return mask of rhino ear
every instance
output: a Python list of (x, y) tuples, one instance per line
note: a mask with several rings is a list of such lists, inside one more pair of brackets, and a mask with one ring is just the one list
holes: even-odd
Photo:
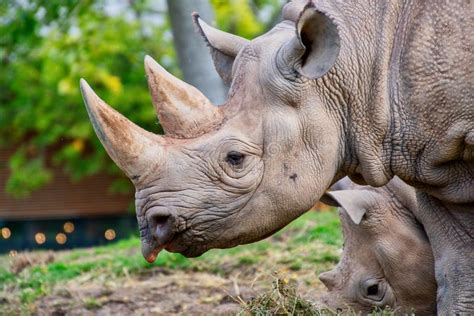
[(305, 6), (296, 22), (296, 37), (285, 45), (281, 51), (282, 59), (279, 63), (283, 62), (286, 67), (291, 66), (303, 76), (311, 79), (315, 79), (323, 76), (333, 67), (339, 54), (340, 48), (340, 38), (336, 24), (324, 13), (316, 9), (311, 1)]
[(221, 31), (210, 26), (200, 18), (198, 13), (193, 13), (193, 19), (196, 26), (208, 45), (210, 49), (212, 57), (216, 70), (227, 86), (232, 82), (232, 68), (235, 58), (240, 50), (249, 42), (248, 40), (238, 36)]
[(355, 224), (360, 224), (363, 218), (367, 211), (377, 205), (377, 201), (380, 201), (381, 196), (377, 193), (367, 190), (342, 190), (338, 191), (333, 191), (325, 193), (321, 199), (321, 202), (331, 206), (340, 207), (344, 208), (347, 213), (351, 219)]

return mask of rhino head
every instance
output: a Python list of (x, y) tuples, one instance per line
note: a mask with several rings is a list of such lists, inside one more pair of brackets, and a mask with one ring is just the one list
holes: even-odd
[(327, 204), (340, 207), (339, 213), (343, 232), (344, 246), (340, 261), (333, 270), (321, 273), (319, 277), (328, 290), (327, 294), (322, 297), (322, 304), (334, 309), (344, 309), (349, 307), (358, 312), (370, 313), (374, 306), (382, 308), (389, 306), (401, 314), (414, 312), (424, 315), (436, 314), (436, 282), (434, 272), (434, 259), (430, 244), (422, 226), (415, 218), (414, 214), (417, 210), (415, 191), (398, 178), (394, 178), (386, 186), (379, 188), (356, 186), (352, 189), (330, 192), (324, 195), (322, 199)]
[(207, 98), (196, 89), (169, 74), (150, 57), (145, 57), (145, 67), (153, 102), (166, 135), (162, 136), (145, 131), (111, 108), (95, 94), (85, 81), (81, 80), (81, 88), (88, 112), (96, 133), (110, 156), (132, 181), (136, 189), (136, 209), (144, 257), (150, 262), (154, 261), (160, 250), (164, 249), (191, 257), (200, 255), (211, 248), (225, 248), (256, 241), (272, 234), (312, 207), (330, 185), (339, 177), (340, 161), (344, 151), (340, 121), (334, 118), (334, 100), (326, 97), (329, 88), (324, 84), (324, 77), (336, 62), (340, 48), (340, 41), (336, 25), (328, 16), (309, 5), (297, 12), (294, 6), (286, 8), (284, 21), (267, 34), (251, 41), (214, 29), (195, 15), (195, 22), (210, 47), (216, 68), (223, 79), (231, 85), (227, 101), (219, 107), (213, 106)]

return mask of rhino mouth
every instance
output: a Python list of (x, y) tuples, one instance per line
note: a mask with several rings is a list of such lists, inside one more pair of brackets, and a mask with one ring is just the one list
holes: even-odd
[(168, 240), (165, 244), (158, 243), (155, 238), (152, 242), (143, 238), (141, 244), (142, 254), (146, 261), (153, 263), (157, 258), (162, 249), (172, 253), (179, 253), (184, 256), (190, 258), (197, 257), (201, 255), (207, 251), (207, 248), (203, 246), (199, 247), (196, 245), (193, 246), (186, 243), (184, 239), (190, 239), (185, 237), (186, 230), (179, 232), (175, 232), (172, 238)]
[[(173, 243), (168, 244), (164, 249), (169, 252), (175, 253), (179, 253), (184, 256), (188, 258), (192, 258), (197, 257), (201, 255), (207, 251), (207, 249), (203, 247), (196, 247), (186, 246), (177, 242), (178, 243)], [(183, 245), (184, 246), (179, 246), (179, 245)]]
[(144, 257), (147, 262), (151, 263), (155, 262), (156, 259), (163, 248), (161, 247), (156, 247), (152, 245), (151, 245), (147, 242), (143, 242), (142, 240), (142, 246), (141, 248), (143, 257)]
[(173, 253), (179, 253), (184, 256), (188, 258), (192, 258), (197, 257), (201, 255), (207, 251), (202, 249), (185, 246), (178, 246), (172, 242), (167, 245), (157, 247), (153, 248), (142, 244), (142, 254), (146, 261), (150, 263), (154, 263), (158, 257), (159, 253), (163, 250)]

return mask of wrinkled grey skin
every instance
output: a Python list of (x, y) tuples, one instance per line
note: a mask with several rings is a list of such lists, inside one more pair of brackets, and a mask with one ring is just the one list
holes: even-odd
[[(310, 208), (331, 184), (348, 174), (354, 181), (377, 187), (385, 185), (395, 174), (418, 190), (419, 209), (417, 216), (424, 225), (433, 249), (438, 286), (438, 311), (443, 314), (457, 312), (474, 313), (474, 136), (473, 77), (474, 9), (470, 0), (437, 1), (341, 1), (322, 0), (305, 7), (307, 1), (295, 1), (284, 9), (284, 21), (265, 34), (251, 41), (236, 40), (228, 34), (214, 34), (200, 23), (201, 32), (208, 42), (219, 74), (231, 85), (228, 100), (219, 110), (223, 118), (218, 124), (205, 124), (216, 128), (182, 138), (176, 137), (177, 125), (170, 129), (171, 133), (163, 140), (155, 164), (140, 164), (140, 174), (128, 174), (136, 186), (136, 206), (144, 254), (151, 262), (162, 248), (189, 256), (197, 256), (212, 248), (225, 248), (262, 239), (284, 226)], [(113, 123), (102, 118), (88, 105), (94, 126), (108, 152), (120, 143), (110, 140)], [(113, 158), (119, 165), (122, 155), (130, 165), (141, 160), (139, 155), (124, 155), (122, 147)], [(243, 159), (232, 159), (232, 152), (237, 152)], [(154, 138), (147, 135), (147, 145)]]
[[(320, 280), (328, 287), (328, 292), (322, 299), (321, 303), (335, 310), (350, 308), (365, 314), (370, 312), (374, 306), (380, 307), (389, 306), (400, 313), (408, 313), (414, 310), (417, 315), (432, 315), (436, 313), (436, 282), (434, 272), (434, 260), (432, 250), (422, 226), (415, 217), (417, 206), (415, 190), (397, 178), (393, 178), (387, 185), (380, 188), (365, 186), (355, 186), (347, 190), (331, 192), (323, 200), (333, 206), (341, 206), (339, 213), (343, 230), (344, 246), (341, 259), (333, 270), (320, 274)], [(356, 223), (351, 217), (357, 217)], [(362, 214), (362, 218), (357, 218)]]

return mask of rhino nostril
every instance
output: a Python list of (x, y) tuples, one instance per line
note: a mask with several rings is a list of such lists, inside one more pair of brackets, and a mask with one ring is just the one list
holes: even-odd
[(152, 217), (152, 227), (153, 235), (158, 244), (162, 246), (170, 242), (174, 235), (174, 224), (173, 217), (169, 215), (156, 215)]

